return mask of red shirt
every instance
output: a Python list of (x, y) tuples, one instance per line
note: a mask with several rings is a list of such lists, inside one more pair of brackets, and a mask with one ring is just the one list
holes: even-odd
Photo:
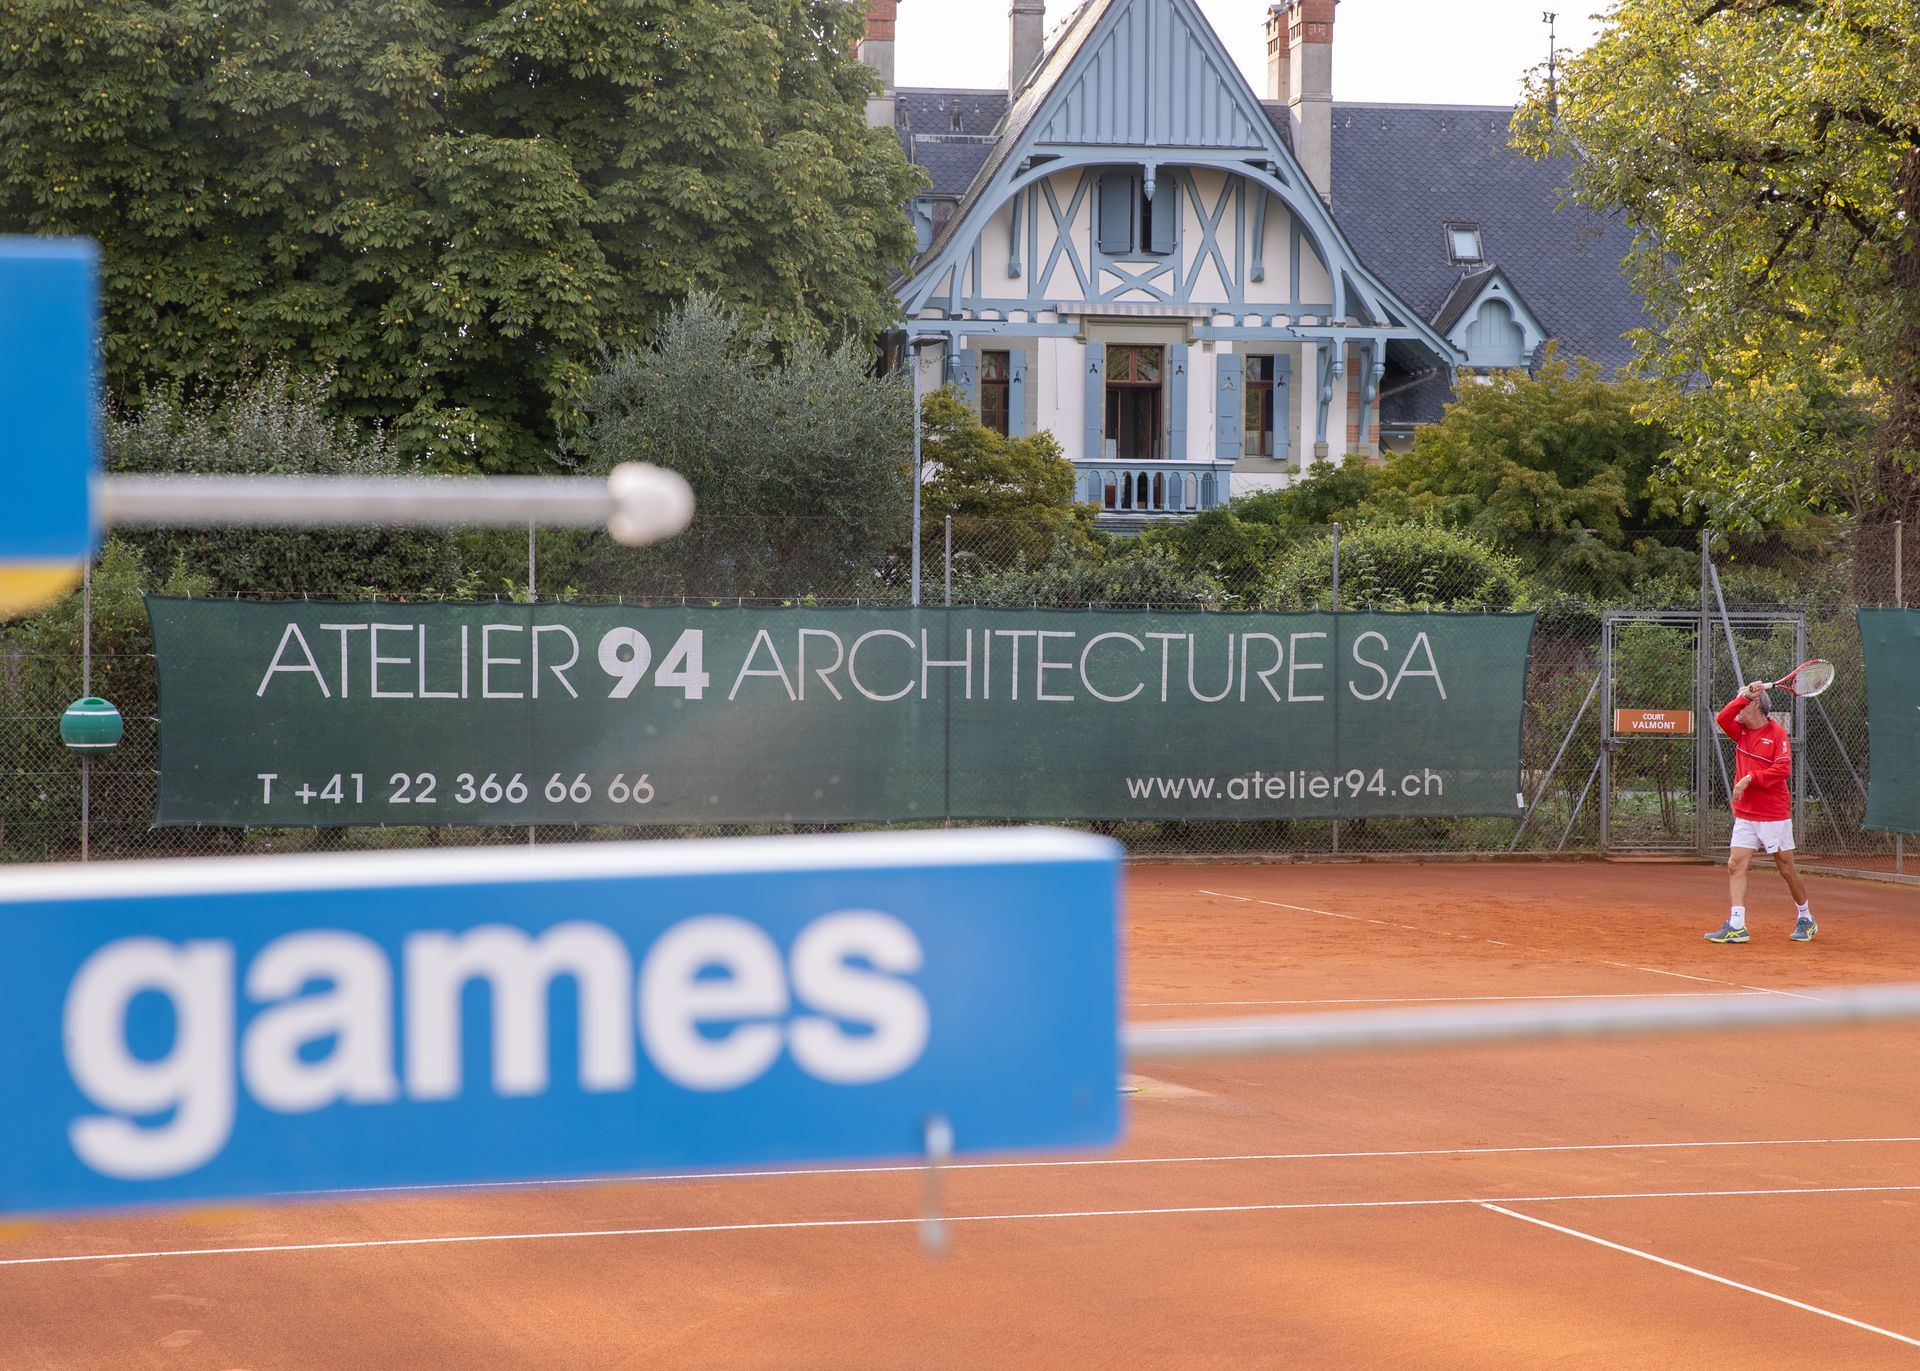
[(1746, 728), (1736, 718), (1752, 701), (1743, 693), (1723, 708), (1715, 718), (1718, 725), (1734, 742), (1736, 750), (1736, 782), (1751, 775), (1752, 781), (1732, 807), (1733, 815), (1760, 823), (1791, 818), (1790, 780), (1792, 771), (1790, 739), (1782, 726), (1770, 718), (1760, 729)]

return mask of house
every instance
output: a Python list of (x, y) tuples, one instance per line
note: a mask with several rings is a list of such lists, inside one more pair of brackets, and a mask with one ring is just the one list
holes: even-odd
[(911, 206), (922, 250), (898, 289), (921, 391), (952, 383), (989, 424), (1010, 434), (1051, 430), (1080, 473), (1080, 494), (1119, 524), (1190, 513), (1290, 481), (1306, 464), (1406, 445), (1418, 424), (1434, 421), (1463, 373), (1534, 364), (1547, 342), (1616, 368), (1631, 354), (1622, 334), (1645, 321), (1618, 264), (1628, 245), (1624, 226), (1560, 204), (1565, 167), (1531, 161), (1507, 146), (1507, 109), (1334, 104), (1331, 85), (1336, 0), (1280, 0), (1267, 12), (1267, 98), (1248, 83), (1193, 0), (1087, 0), (1046, 36), (1043, 0), (1011, 0), (1008, 90), (897, 89), (892, 78), (897, 0), (868, 0), (863, 57), (882, 77), (868, 120), (895, 129), (932, 184)]

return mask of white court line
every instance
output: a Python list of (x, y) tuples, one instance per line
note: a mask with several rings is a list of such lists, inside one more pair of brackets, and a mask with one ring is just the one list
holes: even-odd
[[(947, 1163), (942, 1171), (1042, 1170), (1132, 1166), (1220, 1164), (1317, 1160), (1353, 1160), (1448, 1156), (1508, 1155), (1542, 1153), (1678, 1150), (1713, 1148), (1870, 1145), (1920, 1143), (1920, 1136), (1864, 1137), (1491, 1146), (1415, 1149), (1063, 1159)], [(469, 1182), (398, 1186), (322, 1189), (280, 1193), (286, 1197), (522, 1189), (606, 1185), (924, 1173), (924, 1162), (897, 1165), (793, 1168), (719, 1172), (646, 1173), (637, 1175), (542, 1179), (519, 1182)]]
[(1635, 1256), (1681, 1272), (1699, 1277), (1906, 1344), (1920, 1348), (1920, 1340), (1825, 1309), (1589, 1234), (1506, 1208), (1499, 1204), (1486, 1201), (1482, 1208), (1622, 1253)]
[(1236, 895), (1203, 889), (1199, 889), (1199, 893), (1228, 899), (1309, 913), (1343, 920), (1381, 924), (1388, 926), (1401, 927), (1407, 926), (1388, 924), (1382, 920), (1368, 918), (1280, 902)]
[(1476, 996), (1390, 997), (1362, 997), (1342, 998), (1132, 1002), (1129, 1008), (1265, 1006), (1296, 1006), (1364, 1004), (1473, 1003), (1485, 1002), (1620, 999), (1745, 997), (1750, 995), (1770, 993), (1756, 988), (1708, 992), (1671, 992), (1663, 996), (1629, 992), (1599, 993)]
[[(1196, 887), (1200, 894), (1353, 921), (1366, 922), (1421, 933), (1435, 933), (1433, 930), (1303, 906), (1210, 890)], [(1717, 985), (1723, 985), (1760, 993), (1825, 1002), (1822, 997), (1767, 987), (1747, 985), (1713, 978), (1603, 960), (1600, 964)], [(1502, 946), (1510, 946), (1490, 939), (1486, 941)], [(1448, 933), (1435, 936), (1467, 936)]]
[[(0, 1267), (49, 1265), (189, 1257), (247, 1255), (468, 1244), (802, 1230), (897, 1227), (927, 1223), (925, 1216), (860, 1219), (810, 1220), (598, 1230), (552, 1231), (261, 1245), (207, 1249), (156, 1250), (0, 1259)], [(1506, 1203), (1592, 1202), (1596, 1201), (1909, 1192), (1920, 1191), (1920, 1185), (1872, 1186), (1447, 1198), (1393, 1200), (1298, 1202), (941, 1216), (949, 1224), (1302, 1211), (1493, 1206), (1496, 1200)]]

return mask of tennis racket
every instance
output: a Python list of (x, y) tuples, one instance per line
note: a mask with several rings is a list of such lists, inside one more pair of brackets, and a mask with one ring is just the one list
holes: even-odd
[(1836, 676), (1836, 668), (1828, 661), (1821, 659), (1812, 659), (1801, 664), (1786, 676), (1769, 684), (1768, 688), (1783, 688), (1790, 693), (1803, 698), (1817, 697), (1832, 685)]

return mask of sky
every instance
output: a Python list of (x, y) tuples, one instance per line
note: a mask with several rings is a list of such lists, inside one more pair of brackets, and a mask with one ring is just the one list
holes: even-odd
[[(1337, 13), (1334, 50), (1334, 96), (1341, 101), (1440, 104), (1512, 104), (1517, 100), (1524, 72), (1545, 59), (1548, 43), (1542, 16), (1556, 0), (1342, 0)], [(898, 85), (1004, 89), (1007, 77), (1007, 0), (900, 0), (896, 53)], [(1265, 95), (1266, 65), (1264, 23), (1270, 0), (1197, 0), (1258, 94)], [(1582, 49), (1599, 33), (1600, 22), (1587, 16), (1602, 0), (1579, 0), (1558, 12), (1558, 45), (1563, 49)], [(1073, 11), (1077, 0), (1047, 0), (1048, 30)]]

